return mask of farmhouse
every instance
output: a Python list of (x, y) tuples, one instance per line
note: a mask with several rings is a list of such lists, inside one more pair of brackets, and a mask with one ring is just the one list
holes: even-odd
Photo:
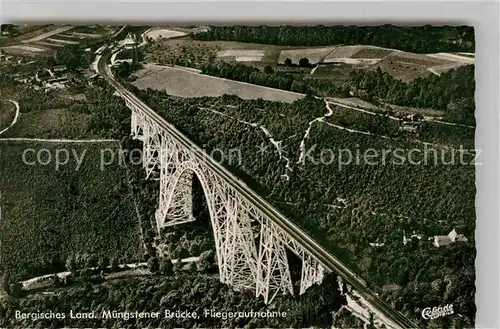
[(448, 235), (442, 236), (434, 236), (434, 240), (433, 244), (437, 247), (448, 245), (457, 242), (466, 242), (469, 240), (462, 234), (457, 234), (456, 230), (454, 228)]

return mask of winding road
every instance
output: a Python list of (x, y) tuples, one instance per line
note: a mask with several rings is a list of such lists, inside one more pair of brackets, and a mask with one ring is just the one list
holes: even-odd
[(118, 82), (113, 76), (107, 64), (111, 55), (109, 51), (103, 54), (97, 61), (97, 71), (109, 84), (115, 88), (120, 96), (139, 108), (175, 139), (180, 144), (189, 149), (193, 149), (198, 161), (203, 163), (242, 196), (250, 202), (284, 231), (291, 236), (326, 267), (339, 275), (358, 292), (365, 304), (390, 328), (419, 328), (417, 325), (382, 300), (372, 291), (368, 288), (363, 280), (334, 256), (290, 220), (277, 211), (272, 205), (255, 192), (228, 170), (209, 156), (203, 156), (203, 150), (169, 123), (152, 109), (145, 104)]

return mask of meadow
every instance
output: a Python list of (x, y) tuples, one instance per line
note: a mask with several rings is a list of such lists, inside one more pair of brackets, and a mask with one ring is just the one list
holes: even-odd
[(260, 98), (268, 100), (287, 102), (291, 102), (304, 96), (299, 94), (240, 82), (203, 75), (188, 69), (164, 66), (149, 65), (133, 74), (136, 78), (131, 84), (142, 90), (149, 88), (156, 90), (166, 91), (170, 95), (182, 97), (202, 97), (206, 96), (213, 97), (221, 96), (225, 94), (229, 94), (236, 95), (244, 99), (256, 99)]

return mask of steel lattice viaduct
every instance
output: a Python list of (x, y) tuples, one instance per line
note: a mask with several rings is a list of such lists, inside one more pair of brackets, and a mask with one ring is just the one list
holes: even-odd
[(156, 171), (160, 171), (160, 191), (159, 204), (156, 213), (156, 222), (158, 231), (165, 226), (177, 225), (195, 220), (192, 214), (192, 193), (193, 175), (196, 175), (201, 183), (207, 201), (216, 247), (216, 252), (221, 282), (230, 285), (236, 290), (249, 289), (254, 290), (257, 297), (263, 296), (265, 303), (270, 303), (278, 293), (294, 295), (285, 247), (290, 248), (302, 261), (302, 270), (299, 294), (303, 294), (307, 288), (323, 280), (325, 267), (290, 235), (278, 226), (251, 202), (232, 187), (227, 178), (212, 169), (215, 164), (214, 160), (191, 142), (189, 146), (169, 131), (159, 126), (156, 119), (125, 97), (126, 105), (132, 110), (131, 121), (131, 131), (133, 138), (143, 141), (143, 157), (142, 162), (148, 178)]

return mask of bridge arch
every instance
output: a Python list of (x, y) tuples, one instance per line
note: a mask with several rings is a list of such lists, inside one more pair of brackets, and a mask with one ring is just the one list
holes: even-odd
[(195, 220), (192, 213), (192, 193), (193, 175), (197, 177), (200, 182), (207, 203), (215, 244), (216, 254), (221, 282), (232, 285), (236, 289), (255, 289), (257, 277), (256, 270), (257, 252), (251, 228), (247, 218), (241, 218), (242, 211), (237, 209), (239, 202), (235, 200), (234, 191), (219, 181), (214, 175), (203, 169), (202, 165), (192, 160), (188, 160), (176, 163), (172, 162), (162, 163), (160, 175), (160, 198), (159, 207), (156, 214), (157, 227), (159, 232), (163, 227), (181, 224)]
[(129, 103), (133, 108), (132, 135), (143, 142), (143, 163), (147, 178), (159, 169), (160, 196), (156, 213), (156, 224), (159, 232), (163, 227), (194, 221), (192, 188), (194, 174), (198, 178), (206, 200), (215, 243), (217, 260), (221, 282), (229, 285), (236, 290), (254, 290), (257, 297), (263, 296), (265, 304), (270, 303), (278, 293), (294, 295), (293, 286), (286, 252), (287, 248), (302, 259), (302, 269), (299, 294), (304, 293), (307, 288), (323, 279), (323, 265), (289, 234), (271, 219), (268, 215), (238, 192), (227, 177), (206, 164), (213, 159), (204, 158), (207, 154), (191, 146), (183, 139), (169, 133), (167, 129), (159, 126), (155, 120)]

